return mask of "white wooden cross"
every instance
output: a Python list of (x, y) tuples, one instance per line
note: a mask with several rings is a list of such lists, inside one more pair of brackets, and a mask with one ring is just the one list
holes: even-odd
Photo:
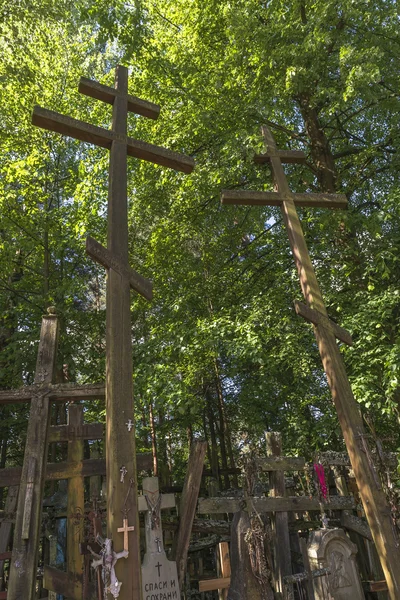
[(164, 549), (161, 521), (161, 510), (175, 507), (175, 498), (173, 494), (159, 494), (158, 478), (143, 478), (143, 495), (139, 496), (138, 501), (139, 511), (146, 511), (145, 518), (146, 551), (142, 566), (142, 600), (149, 600), (162, 592), (162, 596), (171, 600), (179, 600), (180, 596), (176, 563), (167, 559)]

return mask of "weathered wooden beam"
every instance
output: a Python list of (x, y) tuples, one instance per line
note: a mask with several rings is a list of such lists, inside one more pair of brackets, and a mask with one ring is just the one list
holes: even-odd
[(128, 265), (125, 265), (108, 251), (105, 247), (89, 236), (86, 239), (86, 252), (97, 262), (108, 269), (112, 268), (115, 271), (127, 279), (131, 288), (138, 292), (140, 294), (146, 299), (150, 301), (153, 296), (153, 285), (151, 281), (143, 277), (135, 271)]
[(73, 573), (68, 573), (47, 565), (44, 568), (43, 587), (48, 590), (62, 595), (70, 600), (82, 600), (83, 588), (81, 579), (76, 577)]
[[(261, 513), (285, 511), (303, 511), (320, 510), (320, 501), (316, 498), (310, 498), (306, 496), (295, 496), (293, 497), (281, 497), (277, 498), (269, 497), (251, 497), (250, 500), (255, 510)], [(213, 497), (215, 498), (200, 498), (198, 502), (198, 514), (227, 513), (234, 513), (240, 510), (245, 501), (239, 498)], [(349, 497), (331, 496), (329, 503), (324, 504), (325, 510), (352, 510), (355, 506), (355, 501), (353, 497)]]
[[(304, 152), (299, 150), (278, 150), (277, 154), (282, 162), (287, 164), (291, 163), (304, 164), (306, 161), (306, 156)], [(256, 154), (254, 157), (254, 162), (257, 164), (263, 164), (270, 163), (271, 159), (271, 155), (267, 152), (262, 154)]]
[(348, 202), (346, 196), (342, 194), (335, 194), (313, 193), (306, 194), (302, 193), (290, 193), (286, 196), (280, 192), (264, 192), (249, 190), (223, 190), (221, 194), (221, 203), (231, 205), (281, 206), (285, 200), (292, 199), (297, 207), (306, 207), (340, 209), (346, 209)]
[[(15, 512), (17, 504), (19, 486), (10, 486), (8, 490), (5, 506), (5, 512), (4, 510), (5, 517), (0, 524), (0, 582), (3, 578), (4, 570), (4, 562), (5, 558), (1, 556), (7, 554), (11, 539), (12, 525), (15, 518)], [(11, 517), (14, 516), (14, 519)]]
[[(42, 502), (46, 469), (47, 443), (50, 413), (50, 403), (47, 396), (37, 395), (32, 398), (28, 426), (23, 466), (20, 477), (20, 487), (18, 499), (8, 591), (8, 599), (15, 600), (22, 598), (29, 600), (34, 600), (36, 593), (37, 564), (40, 540)], [(54, 314), (43, 316), (35, 375), (35, 385), (46, 385), (52, 381), (55, 369), (58, 335), (58, 320)]]
[[(284, 585), (283, 578), (287, 575), (292, 575), (289, 531), (288, 522), (288, 514), (284, 510), (271, 515), (271, 524), (273, 533), (274, 565), (274, 582), (275, 592), (279, 594), (284, 594)], [(276, 432), (266, 432), (265, 436), (268, 458), (274, 465), (283, 464), (286, 457), (281, 457), (282, 447), (282, 438), (280, 433)], [(284, 471), (282, 467), (279, 470), (274, 469), (269, 473), (269, 477), (271, 488), (271, 496), (275, 499), (279, 497), (285, 497), (286, 490), (285, 485)], [(291, 462), (289, 458), (286, 464)]]
[(207, 446), (207, 442), (203, 441), (198, 441), (192, 443), (182, 494), (180, 501), (179, 520), (179, 526), (174, 541), (172, 552), (171, 559), (176, 561), (180, 590), (184, 588), (186, 566), (188, 550), (189, 546), (193, 523), (196, 513), (196, 509), (198, 497), (202, 476), (202, 470)]
[(257, 467), (266, 472), (283, 471), (299, 471), (304, 469), (306, 464), (305, 458), (299, 457), (271, 456), (265, 457), (257, 457), (256, 460)]
[(199, 582), (199, 592), (204, 592), (216, 590), (229, 588), (231, 579), (229, 576), (224, 578), (201, 580)]
[(353, 346), (353, 341), (349, 332), (335, 323), (328, 317), (316, 310), (296, 300), (294, 303), (296, 313), (308, 321), (313, 323), (313, 324), (328, 328), (332, 331), (336, 338), (348, 345)]
[(145, 160), (186, 173), (191, 173), (194, 168), (194, 162), (191, 157), (139, 140), (128, 137), (126, 134), (89, 124), (74, 118), (60, 114), (54, 111), (35, 106), (33, 111), (32, 120), (33, 124), (47, 130), (56, 132), (86, 142), (111, 150), (112, 142), (116, 141), (122, 142), (126, 147), (127, 155), (140, 159)]
[[(327, 466), (336, 466), (351, 467), (351, 464), (349, 456), (346, 452), (342, 452), (326, 451), (318, 454), (318, 461)], [(396, 469), (398, 462), (398, 453), (392, 452), (385, 452), (383, 456), (385, 463), (391, 467)], [(374, 458), (377, 455), (373, 448), (371, 453)]]
[(63, 425), (51, 426), (49, 430), (49, 442), (62, 442), (75, 439), (90, 440), (102, 439), (104, 437), (105, 425), (101, 423), (86, 423), (81, 426)]
[[(73, 574), (74, 580), (83, 581), (84, 561), (84, 556), (80, 553), (79, 545), (84, 541), (84, 477), (78, 476), (69, 478), (68, 482), (67, 505), (67, 570), (69, 574)], [(67, 463), (72, 465), (78, 464), (83, 460), (84, 452), (84, 441), (80, 438), (75, 437), (68, 441), (68, 448)], [(83, 427), (83, 405), (71, 404), (68, 408), (68, 427), (79, 429)]]
[[(84, 77), (81, 77), (78, 89), (80, 93), (113, 105), (115, 98), (121, 96), (120, 90), (104, 85)], [(127, 94), (128, 111), (146, 117), (153, 119), (157, 119), (160, 112), (160, 106), (151, 102), (143, 100), (137, 97)]]
[[(57, 480), (68, 479), (72, 477), (87, 477), (106, 474), (106, 463), (105, 459), (87, 459), (74, 463), (63, 462), (55, 463), (47, 463), (46, 480)], [(0, 487), (7, 487), (11, 485), (18, 485), (20, 481), (22, 469), (21, 467), (13, 467), (11, 468), (0, 469)], [(140, 471), (145, 470), (150, 470), (152, 467), (152, 453), (143, 453), (136, 456), (137, 469)]]
[(80, 400), (101, 399), (105, 399), (105, 387), (103, 383), (84, 385), (79, 385), (72, 383), (70, 384), (47, 384), (33, 385), (14, 390), (0, 390), (0, 404), (12, 404), (22, 402), (27, 402), (31, 401), (32, 397), (39, 395), (44, 396), (48, 396), (51, 401), (56, 401), (65, 402), (69, 400)]

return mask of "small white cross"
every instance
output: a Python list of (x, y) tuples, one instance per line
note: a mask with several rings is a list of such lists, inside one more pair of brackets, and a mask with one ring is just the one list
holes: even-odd
[(129, 432), (131, 431), (134, 425), (133, 421), (131, 420), (133, 419), (129, 419), (127, 423), (126, 424), (127, 427)]
[(125, 476), (127, 473), (128, 472), (125, 466), (122, 466), (120, 470), (121, 474), (120, 482), (123, 483), (124, 481)]

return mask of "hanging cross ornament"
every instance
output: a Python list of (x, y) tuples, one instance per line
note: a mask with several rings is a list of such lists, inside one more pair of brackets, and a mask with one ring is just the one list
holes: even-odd
[[(116, 68), (116, 83), (114, 89), (82, 77), (79, 87), (81, 93), (112, 105), (112, 126), (110, 130), (92, 125), (39, 107), (35, 107), (32, 121), (36, 125), (110, 150), (107, 229), (107, 248), (88, 236), (86, 248), (91, 257), (107, 269), (106, 342), (106, 458), (107, 484), (107, 539), (118, 539), (118, 515), (129, 485), (127, 478), (120, 484), (120, 469), (123, 464), (137, 485), (134, 423), (130, 432), (126, 426), (123, 415), (134, 415), (132, 383), (133, 378), (132, 357), (132, 335), (130, 305), (130, 288), (134, 289), (148, 300), (152, 297), (152, 283), (134, 271), (129, 264), (128, 239), (127, 190), (127, 157), (131, 156), (190, 174), (195, 165), (192, 158), (128, 136), (127, 123), (128, 111), (156, 120), (160, 110), (159, 106), (128, 94), (128, 68), (120, 66)], [(118, 564), (119, 577), (123, 583), (121, 595), (123, 600), (140, 600), (140, 560), (137, 494), (132, 492), (129, 497), (127, 508), (132, 516), (135, 531), (131, 533), (132, 538), (128, 559)]]
[(130, 418), (127, 423), (126, 421), (126, 425), (129, 433), (132, 429), (133, 429), (134, 425), (133, 421)]
[(128, 523), (128, 518), (124, 516), (123, 520), (123, 524), (122, 528), (118, 528), (117, 532), (123, 532), (124, 534), (124, 550), (129, 551), (128, 537), (128, 533), (135, 530), (134, 526), (129, 526)]
[(223, 191), (221, 200), (223, 204), (268, 205), (280, 205), (298, 273), (302, 290), (306, 303), (295, 302), (296, 312), (313, 324), (315, 335), (351, 462), (358, 485), (364, 508), (385, 575), (391, 600), (400, 599), (400, 551), (396, 544), (391, 525), (391, 510), (381, 486), (377, 489), (374, 465), (369, 464), (367, 455), (360, 449), (359, 440), (364, 434), (363, 422), (348, 379), (341, 354), (335, 338), (348, 344), (352, 343), (350, 334), (329, 319), (309, 254), (299, 218), (295, 206), (346, 208), (347, 200), (343, 194), (297, 194), (291, 192), (281, 162), (305, 162), (305, 154), (298, 152), (278, 150), (271, 132), (267, 127), (263, 127), (262, 130), (267, 152), (254, 158), (258, 164), (270, 163), (275, 184), (275, 192), (233, 191)]
[(127, 470), (125, 466), (122, 466), (120, 470), (121, 475), (120, 478), (120, 482), (123, 483), (126, 475), (128, 471)]

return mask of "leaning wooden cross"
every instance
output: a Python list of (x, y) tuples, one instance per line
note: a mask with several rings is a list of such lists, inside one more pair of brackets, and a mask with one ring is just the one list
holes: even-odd
[(149, 478), (143, 478), (143, 495), (139, 497), (139, 510), (145, 512), (145, 524), (146, 550), (142, 567), (142, 600), (180, 600), (180, 595), (176, 562), (167, 559), (164, 549), (161, 521), (161, 510), (175, 507), (175, 499), (173, 494), (160, 494), (158, 484), (158, 477)]
[(341, 355), (335, 338), (351, 345), (351, 337), (347, 332), (329, 319), (308, 251), (301, 225), (295, 206), (346, 208), (348, 199), (342, 194), (297, 194), (291, 192), (281, 162), (305, 162), (305, 154), (298, 152), (277, 150), (273, 136), (267, 127), (263, 127), (262, 132), (265, 140), (267, 152), (254, 158), (257, 163), (270, 163), (275, 181), (276, 192), (232, 191), (223, 191), (221, 201), (226, 204), (237, 204), (280, 205), (299, 276), (300, 282), (306, 305), (299, 302), (295, 303), (296, 312), (314, 325), (314, 331), (343, 434), (352, 466), (359, 488), (364, 508), (385, 575), (391, 600), (400, 599), (400, 550), (392, 519), (390, 507), (375, 472), (367, 450), (362, 420), (357, 403), (354, 398)]
[[(135, 428), (125, 423), (132, 423), (134, 411), (132, 384), (132, 369), (130, 297), (130, 288), (134, 289), (150, 301), (152, 294), (152, 284), (129, 267), (127, 197), (127, 155), (188, 173), (194, 169), (194, 161), (189, 157), (127, 136), (127, 120), (129, 111), (156, 120), (160, 110), (159, 106), (128, 94), (128, 68), (118, 66), (116, 72), (116, 84), (114, 89), (82, 77), (79, 87), (79, 92), (113, 105), (113, 119), (111, 131), (35, 106), (32, 120), (35, 125), (91, 143), (110, 150), (110, 162), (108, 204), (107, 249), (90, 237), (87, 241), (87, 252), (97, 261), (108, 269), (106, 311), (107, 315), (106, 338), (106, 394), (107, 518), (107, 538), (115, 541), (119, 539), (120, 516), (123, 509), (129, 513), (133, 528), (127, 560), (117, 562), (116, 575), (122, 584), (120, 596), (121, 600), (140, 600), (140, 576), (139, 528), (136, 493), (137, 483), (135, 456)], [(125, 474), (121, 478), (121, 468)]]

